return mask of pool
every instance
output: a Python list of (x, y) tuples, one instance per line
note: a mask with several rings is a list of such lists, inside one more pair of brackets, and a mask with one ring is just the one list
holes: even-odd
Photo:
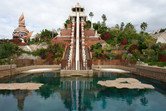
[[(45, 72), (38, 74), (29, 74), (19, 75), (12, 78), (7, 78), (0, 81), (1, 82), (12, 82), (23, 83), (25, 82), (42, 83), (44, 84), (40, 89), (31, 91), (29, 90), (15, 90), (11, 91), (7, 90), (0, 90), (0, 111), (58, 111), (114, 111), (166, 111), (166, 89), (164, 89), (165, 84), (161, 83), (158, 81), (148, 79), (128, 74), (120, 74), (107, 72), (99, 73), (95, 73), (94, 77), (91, 78), (79, 77), (61, 78), (58, 72)], [(152, 84), (156, 88), (154, 89), (119, 89), (112, 87), (113, 88), (102, 87), (96, 83), (100, 80), (114, 80), (117, 78), (130, 78), (136, 78), (144, 83)]]

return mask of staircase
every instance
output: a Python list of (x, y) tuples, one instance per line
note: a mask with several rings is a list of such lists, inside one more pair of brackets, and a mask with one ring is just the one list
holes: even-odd
[(77, 15), (76, 18), (72, 20), (72, 30), (71, 37), (70, 48), (69, 46), (66, 50), (65, 58), (66, 66), (62, 68), (68, 70), (87, 70), (91, 69), (91, 62), (88, 61), (91, 61), (89, 50), (90, 49), (86, 48), (85, 39), (84, 30), (84, 26), (85, 22), (83, 18), (80, 18), (80, 16), (78, 12), (77, 11)]

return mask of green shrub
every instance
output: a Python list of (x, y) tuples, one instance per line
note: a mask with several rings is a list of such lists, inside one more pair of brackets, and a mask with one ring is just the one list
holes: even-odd
[(38, 56), (42, 55), (43, 52), (44, 54), (47, 49), (40, 49), (32, 53), (34, 56)]
[(41, 56), (43, 52), (44, 53), (47, 49), (38, 49), (38, 50), (34, 52), (24, 51), (20, 49), (20, 53), (24, 53), (35, 56)]
[(129, 60), (137, 60), (133, 55)]
[(67, 19), (65, 23), (67, 24), (71, 24), (73, 22), (71, 20)]
[(64, 25), (67, 30), (67, 24), (72, 24), (72, 21), (68, 19), (67, 19), (64, 24)]
[(166, 29), (161, 29), (159, 33), (161, 33), (165, 31)]
[(145, 58), (141, 58), (141, 62), (142, 60), (143, 62), (148, 63), (149, 61), (149, 59)]
[(55, 63), (57, 63), (61, 61), (62, 59), (62, 57), (58, 57), (56, 58), (55, 59)]
[(154, 65), (158, 65), (156, 66), (162, 67), (166, 66), (166, 62), (148, 62), (148, 65), (153, 66)]
[(6, 64), (5, 63), (5, 59), (0, 59), (0, 65)]
[(161, 54), (166, 55), (166, 50), (164, 50), (160, 52)]
[(157, 66), (162, 67), (166, 66), (166, 62), (159, 62), (158, 61)]
[(91, 45), (91, 51), (94, 51), (96, 49), (102, 48), (101, 42), (100, 44), (99, 42), (93, 45)]
[(110, 54), (104, 54), (106, 60), (109, 60), (110, 58)]
[(87, 20), (89, 21), (86, 21), (85, 29), (88, 30), (91, 28), (91, 21)]
[(149, 62), (148, 65), (153, 66), (151, 65), (156, 65), (156, 62)]
[(18, 47), (18, 46), (11, 42), (5, 42), (7, 43), (4, 42), (0, 42), (0, 59), (8, 58), (12, 56), (17, 53)]
[(93, 57), (93, 60), (97, 60), (97, 57)]
[(110, 56), (111, 60), (114, 60), (116, 56), (115, 54), (111, 54)]

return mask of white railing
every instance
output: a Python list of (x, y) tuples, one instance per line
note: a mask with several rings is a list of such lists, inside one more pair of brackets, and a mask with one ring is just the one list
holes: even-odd
[(72, 27), (71, 40), (70, 45), (71, 43), (70, 48), (69, 54), (67, 67), (70, 68), (72, 64), (73, 60), (72, 62), (73, 54), (73, 50), (74, 38), (73, 40), (74, 36), (74, 31), (75, 23), (73, 19), (72, 23)]
[(84, 20), (82, 18), (81, 24), (82, 38), (82, 52), (83, 66), (86, 70), (87, 68), (87, 62), (85, 50), (85, 41), (84, 28)]

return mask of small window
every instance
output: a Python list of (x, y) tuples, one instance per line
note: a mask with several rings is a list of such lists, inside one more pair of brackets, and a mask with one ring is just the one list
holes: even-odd
[(74, 7), (73, 9), (71, 10), (75, 12), (76, 11)]

